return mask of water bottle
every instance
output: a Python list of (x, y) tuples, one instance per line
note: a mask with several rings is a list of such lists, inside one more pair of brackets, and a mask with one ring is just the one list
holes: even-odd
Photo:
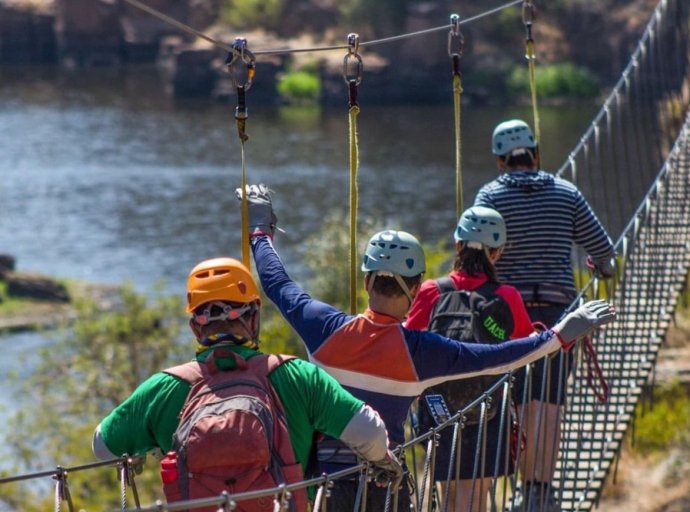
[(174, 451), (169, 451), (161, 461), (161, 478), (163, 483), (166, 484), (177, 482), (179, 476), (178, 472), (177, 461), (177, 453)]

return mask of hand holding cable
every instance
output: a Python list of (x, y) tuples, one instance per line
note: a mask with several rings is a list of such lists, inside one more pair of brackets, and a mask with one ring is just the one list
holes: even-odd
[(614, 267), (612, 263), (612, 258), (607, 258), (602, 260), (596, 261), (590, 256), (588, 255), (585, 261), (585, 264), (588, 269), (593, 272), (594, 276), (600, 279), (608, 279), (613, 277), (614, 273)]
[(568, 351), (578, 339), (586, 335), (598, 327), (611, 322), (615, 319), (616, 315), (615, 308), (607, 302), (602, 300), (595, 300), (586, 303), (570, 313), (553, 328), (564, 350)]
[[(269, 235), (272, 239), (277, 223), (277, 217), (273, 210), (272, 205), (271, 190), (263, 184), (246, 186), (245, 193), (248, 206), (248, 219), (249, 233), (250, 237), (262, 235)], [(242, 188), (236, 188), (235, 194), (238, 199), (242, 201)]]
[(380, 460), (371, 462), (373, 469), (373, 478), (374, 482), (377, 487), (387, 487), (390, 483), (391, 487), (391, 492), (396, 492), (401, 485), (404, 475), (404, 471), (403, 467), (391, 450), (387, 450), (386, 456)]

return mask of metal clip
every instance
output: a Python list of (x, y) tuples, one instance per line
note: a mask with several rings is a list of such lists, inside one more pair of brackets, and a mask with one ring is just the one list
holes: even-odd
[[(250, 89), (255, 75), (256, 61), (254, 54), (247, 48), (247, 40), (244, 38), (237, 37), (232, 44), (232, 50), (228, 55), (226, 59), (226, 63), (234, 87), (243, 87), (245, 92)], [(235, 63), (241, 62), (246, 65), (246, 80), (241, 84), (238, 76), (240, 71), (235, 71)]]
[(345, 55), (343, 65), (343, 76), (346, 84), (353, 84), (357, 86), (361, 83), (363, 72), (363, 62), (361, 57), (358, 52), (359, 44), (359, 35), (355, 33), (350, 33), (347, 38), (348, 44), (348, 53)]
[(448, 36), (448, 55), (452, 57), (456, 56), (461, 57), (463, 53), (464, 43), (464, 37), (459, 28), (460, 16), (456, 14), (452, 14), (450, 17), (450, 30)]
[(532, 26), (536, 18), (537, 11), (535, 6), (532, 0), (524, 0), (522, 7), (522, 21), (525, 26), (526, 34), (526, 38), (528, 41), (532, 41)]

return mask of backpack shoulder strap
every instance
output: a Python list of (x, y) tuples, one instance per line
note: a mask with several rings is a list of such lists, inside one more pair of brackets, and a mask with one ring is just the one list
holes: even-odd
[(260, 376), (266, 377), (277, 368), (288, 361), (297, 358), (293, 356), (279, 354), (261, 354), (250, 358), (247, 360), (247, 364), (251, 371)]
[(445, 276), (440, 278), (435, 279), (436, 285), (441, 295), (447, 293), (452, 292), (457, 290), (452, 280), (449, 276)]
[(204, 377), (203, 371), (199, 362), (195, 361), (189, 362), (163, 370), (164, 373), (177, 377), (187, 382), (191, 385), (193, 385)]
[(496, 290), (503, 284), (491, 281), (488, 281), (483, 284), (474, 290), (474, 292), (478, 293), (484, 296), (496, 295)]

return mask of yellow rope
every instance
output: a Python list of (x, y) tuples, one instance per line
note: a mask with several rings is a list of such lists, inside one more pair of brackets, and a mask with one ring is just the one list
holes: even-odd
[(245, 155), (244, 140), (241, 139), (241, 150), (242, 172), (241, 186), (242, 192), (241, 210), (242, 252), (242, 261), (249, 270), (251, 267), (249, 240), (249, 222), (247, 194), (246, 188), (247, 188), (246, 164)]
[(531, 97), (533, 112), (535, 137), (538, 144), (541, 140), (540, 133), (540, 125), (537, 102), (536, 71), (536, 59), (534, 51), (534, 40), (526, 40), (526, 55), (528, 62), (528, 68), (529, 82), (531, 93)]
[(461, 101), (462, 87), (460, 74), (456, 73), (453, 77), (454, 105), (455, 119), (455, 131), (456, 139), (455, 143), (456, 169), (456, 218), (459, 218), (463, 211), (463, 196), (462, 177), (461, 154)]
[(357, 177), (359, 161), (358, 160), (358, 148), (356, 120), (360, 110), (357, 105), (352, 105), (349, 110), (349, 132), (350, 154), (350, 258), (350, 310), (351, 314), (356, 314), (357, 308), (357, 221), (358, 200)]

